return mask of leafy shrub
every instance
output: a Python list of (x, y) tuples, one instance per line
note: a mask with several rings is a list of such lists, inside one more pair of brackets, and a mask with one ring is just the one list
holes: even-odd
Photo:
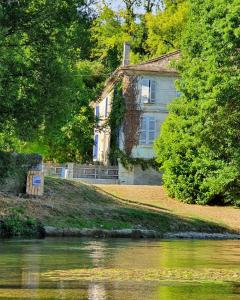
[(2, 219), (0, 223), (0, 237), (8, 237), (6, 238), (13, 237), (21, 236), (28, 237), (43, 237), (44, 235), (44, 229), (41, 223), (35, 219), (23, 215), (23, 211), (20, 209), (12, 209), (10, 215), (7, 216)]
[(34, 168), (41, 163), (42, 159), (40, 155), (36, 154), (23, 154), (9, 153), (0, 151), (0, 190), (5, 190), (17, 193), (25, 191), (26, 179), (28, 170)]

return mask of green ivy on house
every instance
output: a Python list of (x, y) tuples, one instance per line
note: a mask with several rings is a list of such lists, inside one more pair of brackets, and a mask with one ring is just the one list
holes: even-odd
[(119, 80), (115, 86), (114, 91), (112, 103), (111, 113), (110, 113), (108, 121), (108, 124), (111, 130), (110, 145), (110, 150), (109, 157), (111, 164), (117, 164), (118, 156), (116, 155), (119, 149), (119, 130), (123, 121), (125, 110), (126, 109), (125, 104), (124, 98), (122, 92), (122, 80)]

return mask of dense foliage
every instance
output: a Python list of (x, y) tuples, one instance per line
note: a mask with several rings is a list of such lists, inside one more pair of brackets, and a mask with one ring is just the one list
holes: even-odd
[[(70, 0), (59, 0), (55, 1), (41, 0), (25, 0), (23, 1), (0, 1), (0, 10), (1, 37), (0, 46), (0, 149), (10, 151), (27, 151), (33, 148), (39, 151), (47, 158), (54, 158), (58, 160), (66, 160), (69, 155), (72, 160), (81, 160), (89, 156), (89, 146), (92, 142), (92, 138), (85, 126), (87, 118), (89, 124), (93, 124), (93, 114), (89, 106), (89, 101), (96, 96), (96, 87), (103, 79), (101, 73), (98, 77), (98, 72), (102, 71), (100, 64), (84, 61), (89, 58), (89, 51), (91, 43), (89, 32), (92, 16), (86, 9), (87, 5), (84, 1)], [(70, 135), (73, 148), (69, 145)], [(82, 154), (74, 153), (77, 148)], [(67, 153), (70, 147), (70, 154)]]
[(1, 217), (0, 222), (0, 237), (3, 238), (22, 237), (43, 238), (45, 235), (45, 231), (43, 226), (40, 221), (37, 220), (28, 216), (24, 216), (24, 210), (20, 208), (13, 208), (8, 211), (8, 215)]
[(89, 103), (98, 97), (103, 83), (112, 71), (121, 64), (123, 41), (131, 41), (131, 59), (132, 63), (176, 49), (179, 45), (179, 41), (185, 20), (186, 12), (185, 1), (181, 0), (123, 0), (123, 6), (118, 10), (113, 10), (109, 2), (97, 3), (93, 0), (58, 0), (54, 1), (44, 0), (30, 0), (16, 1), (0, 1), (0, 150), (6, 151), (29, 152), (40, 153), (45, 159), (59, 161), (90, 161), (92, 152), (94, 117)]
[(42, 161), (42, 157), (37, 154), (24, 154), (8, 153), (0, 151), (0, 191), (6, 191), (10, 192), (21, 193), (25, 191), (26, 187), (26, 180), (28, 171), (36, 168), (40, 165)]
[[(93, 57), (101, 60), (110, 72), (121, 64), (123, 43), (125, 41), (131, 42), (131, 63), (136, 63), (143, 60), (173, 51), (179, 48), (182, 31), (186, 22), (187, 10), (186, 0), (157, 1), (151, 0), (146, 1), (124, 0), (125, 8), (118, 11), (113, 10), (105, 3), (99, 8), (97, 17), (94, 21), (91, 31), (95, 46), (92, 50)], [(141, 7), (140, 13), (137, 13), (137, 7)]]
[(240, 2), (236, 0), (204, 0), (198, 1), (190, 0), (190, 17), (184, 37), (182, 48), (182, 60), (180, 64), (181, 78), (178, 86), (183, 95), (170, 105), (170, 114), (162, 128), (161, 134), (156, 144), (158, 160), (162, 165), (165, 185), (171, 195), (188, 202), (201, 204), (212, 203), (231, 203), (240, 204), (240, 92), (239, 88), (240, 76)]

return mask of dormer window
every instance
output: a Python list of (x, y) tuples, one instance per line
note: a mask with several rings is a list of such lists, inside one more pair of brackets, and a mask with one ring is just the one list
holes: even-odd
[(148, 104), (152, 104), (156, 102), (156, 81), (151, 79), (142, 79), (141, 84), (141, 98), (143, 103)]

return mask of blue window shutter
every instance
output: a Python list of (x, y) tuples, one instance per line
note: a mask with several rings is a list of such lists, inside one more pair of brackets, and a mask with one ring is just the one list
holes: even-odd
[(155, 139), (156, 133), (156, 122), (154, 117), (149, 117), (148, 120), (148, 145), (152, 145)]
[(140, 127), (139, 142), (140, 145), (145, 145), (147, 142), (147, 118), (146, 116), (142, 116), (140, 120)]
[(95, 109), (95, 116), (98, 117), (99, 117), (99, 106), (96, 106)]
[(95, 135), (94, 139), (93, 154), (93, 159), (97, 159), (98, 157), (98, 135)]
[(150, 93), (151, 91), (150, 95), (151, 93), (150, 97), (151, 95), (150, 99), (151, 97), (150, 101), (151, 103), (155, 103), (156, 99), (156, 82), (155, 80), (151, 80), (150, 83)]
[(180, 91), (176, 91), (176, 97), (180, 97), (182, 94)]

